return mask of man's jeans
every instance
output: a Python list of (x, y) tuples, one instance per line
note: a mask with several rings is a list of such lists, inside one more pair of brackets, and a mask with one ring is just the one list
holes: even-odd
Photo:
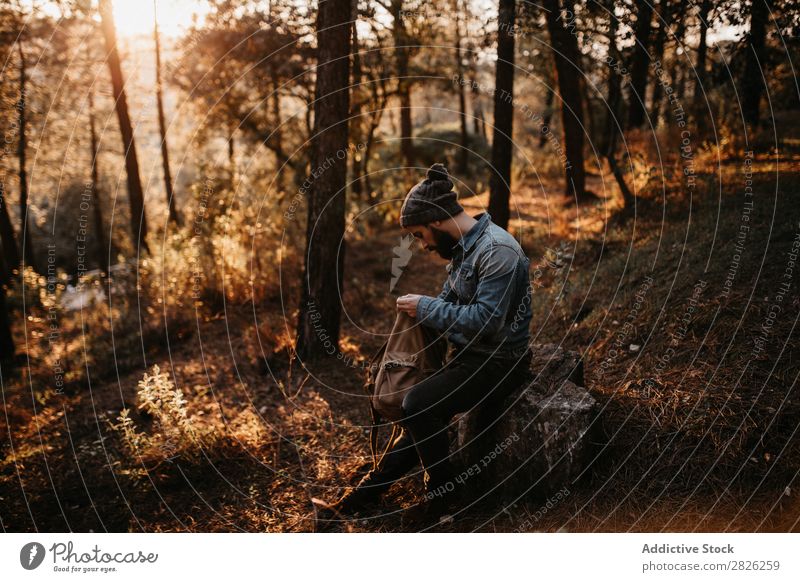
[(489, 428), (501, 415), (503, 401), (526, 380), (531, 359), (527, 356), (518, 360), (495, 358), (461, 352), (454, 355), (441, 370), (412, 388), (403, 400), (404, 419), (400, 422), (404, 429), (383, 457), (372, 482), (380, 488), (387, 487), (421, 462), (427, 474), (426, 484), (428, 491), (433, 491), (453, 479), (454, 475), (449, 459), (449, 440), (447, 426), (455, 414), (472, 410), (476, 405), (480, 413), (479, 426)]

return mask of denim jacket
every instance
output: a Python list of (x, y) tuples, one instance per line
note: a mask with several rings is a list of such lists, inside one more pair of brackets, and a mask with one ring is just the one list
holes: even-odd
[(447, 266), (448, 276), (438, 297), (422, 296), (417, 307), (417, 319), (423, 324), (447, 335), (449, 341), (458, 349), (493, 357), (519, 358), (528, 347), (531, 313), (531, 293), (529, 275), (529, 260), (515, 239), (506, 231), (493, 223), (488, 212), (475, 217), (479, 220), (459, 241), (453, 258)]

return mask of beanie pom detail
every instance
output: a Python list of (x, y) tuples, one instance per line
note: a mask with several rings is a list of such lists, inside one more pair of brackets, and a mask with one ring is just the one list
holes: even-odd
[(430, 181), (445, 181), (450, 179), (448, 172), (446, 168), (443, 164), (439, 163), (434, 163), (427, 171), (426, 177)]

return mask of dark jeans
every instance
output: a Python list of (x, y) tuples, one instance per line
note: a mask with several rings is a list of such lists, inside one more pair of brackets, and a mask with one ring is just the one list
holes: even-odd
[(426, 472), (426, 485), (429, 491), (447, 483), (454, 475), (449, 459), (449, 441), (447, 426), (454, 415), (480, 406), (479, 426), (488, 427), (498, 418), (500, 405), (527, 378), (530, 362), (528, 356), (518, 360), (491, 358), (461, 352), (455, 354), (441, 370), (412, 388), (403, 400), (404, 419), (400, 422), (404, 430), (394, 441), (382, 459), (373, 477), (373, 484), (387, 487), (421, 462)]

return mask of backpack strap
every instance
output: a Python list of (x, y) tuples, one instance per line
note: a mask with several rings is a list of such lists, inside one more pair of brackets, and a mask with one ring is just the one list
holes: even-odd
[[(376, 352), (369, 361), (369, 367), (367, 371), (367, 378), (364, 386), (369, 398), (371, 421), (371, 425), (369, 435), (371, 456), (373, 461), (373, 469), (376, 469), (385, 452), (382, 453), (379, 459), (378, 450), (379, 427), (382, 421), (380, 414), (373, 406), (371, 397), (374, 393), (375, 387), (375, 379), (377, 375), (377, 371), (380, 366), (388, 344), (387, 340)], [(394, 429), (392, 435), (394, 437)]]

